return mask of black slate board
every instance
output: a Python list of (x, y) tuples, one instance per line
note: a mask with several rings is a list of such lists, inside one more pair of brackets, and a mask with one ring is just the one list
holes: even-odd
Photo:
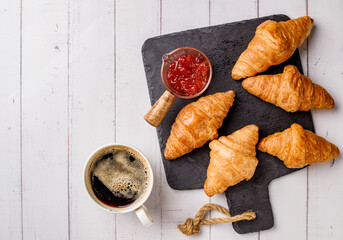
[[(260, 139), (273, 133), (278, 132), (290, 127), (292, 123), (299, 123), (306, 129), (314, 131), (312, 117), (310, 112), (289, 113), (250, 94), (242, 88), (241, 81), (236, 81), (231, 78), (231, 71), (236, 61), (253, 37), (257, 26), (268, 19), (279, 21), (284, 21), (290, 19), (284, 15), (273, 15), (271, 16), (232, 23), (190, 30), (151, 38), (145, 41), (142, 48), (143, 59), (148, 85), (151, 102), (152, 106), (165, 90), (160, 77), (161, 60), (163, 55), (179, 47), (188, 46), (196, 48), (204, 52), (211, 61), (213, 68), (213, 79), (208, 89), (202, 96), (229, 90), (234, 90), (236, 94), (235, 102), (219, 131), (219, 136), (227, 135), (249, 124), (255, 124), (260, 127), (259, 133)], [(230, 188), (225, 192), (230, 210), (233, 215), (239, 214), (248, 210), (256, 211), (257, 219), (250, 221), (241, 221), (232, 224), (237, 233), (255, 232), (271, 228), (274, 223), (272, 209), (269, 201), (268, 184), (274, 179), (296, 171), (288, 168), (277, 158), (258, 151), (257, 156), (259, 163), (252, 179), (248, 182), (244, 181)], [(172, 161), (165, 160), (163, 154), (166, 142), (169, 136), (171, 127), (178, 112), (187, 104), (198, 99), (187, 100), (177, 99), (157, 130), (165, 172), (169, 186), (174, 189), (181, 190), (198, 189), (203, 187), (209, 162), (209, 152), (208, 143), (202, 147), (184, 156)], [(285, 65), (290, 64), (295, 65), (302, 73), (302, 68), (298, 49), (291, 58), (283, 64), (272, 67), (262, 74), (270, 74), (281, 73)]]

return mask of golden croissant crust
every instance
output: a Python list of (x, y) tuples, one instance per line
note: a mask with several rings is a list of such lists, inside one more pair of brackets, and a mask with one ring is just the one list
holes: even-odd
[(173, 125), (172, 126), (170, 135), (168, 139), (164, 153), (165, 158), (169, 160), (177, 158), (192, 151), (194, 149), (203, 146), (207, 141), (212, 140), (218, 137), (217, 131), (222, 125), (224, 117), (225, 118), (234, 102), (235, 93), (231, 91), (212, 94), (201, 98), (195, 102), (189, 104), (182, 109), (178, 114)]
[(211, 150), (210, 155), (210, 163), (207, 170), (207, 178), (205, 182), (204, 189), (205, 193), (210, 197), (215, 194), (224, 192), (229, 186), (232, 186), (240, 182), (245, 179), (247, 181), (252, 177), (255, 171), (258, 161), (256, 157), (256, 149), (255, 147), (258, 141), (258, 127), (255, 125), (249, 125), (236, 131), (230, 135), (221, 137), (217, 140), (213, 140), (209, 145)]
[(312, 109), (332, 109), (335, 105), (334, 100), (324, 88), (314, 83), (307, 77), (301, 74), (295, 66), (291, 65), (286, 65), (282, 74), (270, 75), (261, 75), (245, 79), (242, 83), (243, 88), (247, 90), (250, 93), (258, 97), (283, 109), (288, 112), (305, 111)]
[(268, 136), (260, 141), (258, 145), (258, 150), (268, 153), (281, 159), (288, 168), (301, 168), (307, 165), (319, 162), (327, 162), (339, 156), (339, 149), (333, 144), (321, 137), (308, 130), (304, 130), (302, 126), (298, 124), (294, 124), (290, 127), (282, 132), (278, 132)]
[(247, 49), (241, 54), (232, 71), (232, 78), (236, 80), (252, 76), (265, 71), (272, 65), (277, 65), (285, 61), (291, 57), (295, 51), (303, 42), (307, 38), (311, 31), (313, 24), (313, 19), (307, 16), (296, 19), (289, 20), (285, 22), (278, 22), (267, 20), (258, 26), (254, 37), (249, 44)]

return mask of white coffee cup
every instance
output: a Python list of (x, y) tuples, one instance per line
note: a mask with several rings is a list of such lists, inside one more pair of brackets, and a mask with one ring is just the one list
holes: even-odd
[[(89, 158), (85, 167), (84, 176), (84, 180), (87, 192), (97, 205), (108, 211), (116, 213), (126, 213), (134, 211), (139, 219), (143, 225), (147, 227), (153, 224), (153, 219), (147, 208), (143, 205), (148, 198), (151, 193), (153, 186), (153, 174), (151, 166), (145, 156), (137, 149), (133, 147), (126, 144), (112, 143), (114, 144), (108, 144), (99, 148), (91, 154)], [(145, 187), (145, 191), (132, 203), (126, 206), (122, 207), (116, 207), (110, 206), (104, 203), (98, 199), (93, 191), (91, 184), (91, 180), (90, 175), (92, 166), (97, 158), (100, 154), (114, 148), (120, 150), (127, 150), (134, 153), (142, 162), (146, 166), (148, 178), (147, 186)]]

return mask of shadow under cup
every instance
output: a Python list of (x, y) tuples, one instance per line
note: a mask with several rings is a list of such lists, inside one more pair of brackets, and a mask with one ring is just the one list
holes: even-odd
[[(84, 179), (86, 188), (88, 192), (91, 197), (97, 204), (103, 208), (112, 212), (119, 213), (124, 213), (133, 211), (142, 206), (143, 204), (148, 198), (152, 190), (153, 184), (153, 175), (151, 167), (149, 163), (143, 154), (138, 150), (131, 146), (124, 144), (109, 144), (98, 149), (91, 155), (86, 165), (85, 170)], [(131, 155), (135, 157), (136, 161), (140, 161), (142, 164), (142, 170), (146, 171), (146, 183), (145, 181), (146, 186), (141, 186), (143, 190), (139, 196), (132, 202), (126, 205), (120, 206), (114, 206), (106, 203), (97, 197), (93, 189), (92, 184), (92, 176), (94, 169), (98, 163), (102, 161), (102, 159), (106, 154), (119, 152), (120, 151), (124, 151)]]

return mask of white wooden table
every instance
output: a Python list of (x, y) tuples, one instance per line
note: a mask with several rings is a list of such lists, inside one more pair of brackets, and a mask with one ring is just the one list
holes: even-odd
[[(237, 234), (229, 224), (203, 227), (199, 235), (195, 237), (188, 237), (181, 234), (176, 226), (195, 214), (202, 205), (209, 202), (227, 205), (223, 194), (208, 199), (202, 190), (186, 191), (174, 191), (167, 185), (164, 173), (155, 129), (143, 121), (143, 116), (149, 108), (150, 104), (141, 55), (141, 47), (145, 39), (158, 35), (188, 29), (281, 13), (293, 18), (309, 14), (315, 21), (315, 26), (307, 42), (300, 48), (302, 61), (305, 72), (315, 82), (324, 86), (336, 100), (336, 108), (332, 110), (312, 111), (316, 132), (343, 149), (343, 30), (343, 0), (295, 0), (281, 1), (267, 0), (143, 0), (0, 0), (0, 78), (1, 84), (0, 105), (1, 110), (0, 119), (0, 239), (150, 239), (244, 239), (248, 240), (287, 239), (343, 239), (343, 163), (341, 157), (329, 163), (315, 165), (274, 181), (269, 189), (276, 224), (271, 230), (243, 235)], [(154, 170), (155, 180), (153, 192), (147, 203), (156, 223), (151, 228), (144, 228), (133, 213), (122, 215), (111, 214), (97, 207), (88, 196), (83, 185), (83, 168), (88, 155), (99, 146), (111, 142), (128, 143), (143, 151), (150, 161)]]

